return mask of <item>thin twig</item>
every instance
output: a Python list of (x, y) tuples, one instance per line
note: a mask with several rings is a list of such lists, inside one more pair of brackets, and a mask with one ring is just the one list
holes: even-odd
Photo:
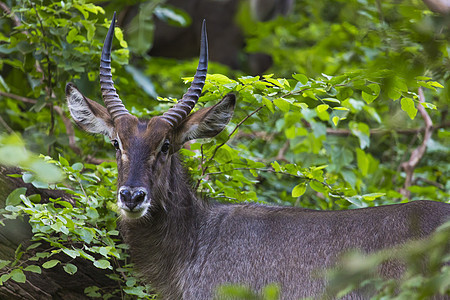
[(15, 133), (13, 129), (10, 127), (9, 126), (4, 119), (0, 116), (0, 122), (1, 124), (10, 134), (14, 134)]
[(66, 129), (66, 133), (68, 137), (69, 141), (69, 146), (76, 154), (80, 155), (82, 154), (82, 150), (76, 144), (75, 137), (75, 133), (72, 124), (71, 119), (67, 118), (64, 112), (61, 108), (61, 107), (55, 105), (53, 108), (60, 117), (64, 124)]
[(420, 181), (422, 181), (427, 184), (430, 185), (434, 186), (438, 188), (443, 191), (445, 191), (445, 186), (442, 184), (428, 179), (423, 177), (416, 177), (414, 181), (414, 185), (415, 184)]
[[(228, 136), (227, 140), (216, 147), (212, 155), (208, 160), (207, 162), (203, 163), (203, 154), (202, 157), (202, 172), (201, 176), (202, 178), (205, 174), (209, 167), (207, 164), (213, 160), (219, 148), (220, 148), (226, 144), (226, 143), (229, 139), (243, 123), (247, 120), (252, 116), (258, 112), (263, 108), (267, 106), (266, 105), (262, 105), (256, 109), (251, 113), (244, 118), (239, 122)], [(201, 178), (197, 181), (197, 182), (195, 190), (197, 190), (200, 184), (201, 180)], [(205, 168), (203, 166), (206, 164)]]
[(219, 148), (220, 148), (225, 145), (228, 140), (236, 131), (242, 124), (252, 116), (258, 112), (263, 108), (267, 106), (266, 105), (262, 105), (256, 109), (251, 113), (248, 115), (237, 124), (233, 130), (228, 136), (228, 137), (227, 141), (223, 142), (223, 143), (216, 147), (210, 159), (208, 160), (210, 161), (214, 158)]
[(37, 100), (29, 98), (14, 94), (6, 92), (0, 91), (0, 96), (8, 97), (9, 98), (23, 102), (32, 104), (36, 104), (37, 102)]

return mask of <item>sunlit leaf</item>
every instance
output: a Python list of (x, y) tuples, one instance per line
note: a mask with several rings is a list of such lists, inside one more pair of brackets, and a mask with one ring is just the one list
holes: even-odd
[(301, 183), (301, 184), (296, 185), (292, 191), (292, 197), (299, 197), (303, 195), (305, 193), (306, 189), (306, 185), (305, 183)]
[(401, 106), (402, 110), (406, 112), (411, 119), (414, 119), (417, 113), (417, 109), (415, 106), (414, 101), (410, 98), (402, 98), (401, 101)]

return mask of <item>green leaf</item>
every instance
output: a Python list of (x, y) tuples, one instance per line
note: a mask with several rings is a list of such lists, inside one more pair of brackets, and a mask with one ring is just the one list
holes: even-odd
[(42, 272), (41, 268), (39, 266), (35, 265), (31, 265), (27, 266), (24, 270), (25, 271), (33, 272), (34, 273), (41, 274)]
[(11, 274), (9, 273), (5, 274), (4, 274), (0, 276), (0, 286), (3, 285), (4, 281), (5, 282), (11, 278)]
[(296, 185), (292, 191), (292, 197), (296, 198), (301, 196), (305, 193), (306, 189), (306, 185), (305, 183), (301, 183), (301, 184)]
[(349, 87), (345, 86), (347, 87), (337, 87), (338, 94), (336, 96), (337, 99), (341, 101), (343, 101), (347, 99), (351, 96), (353, 95), (353, 89)]
[(323, 98), (320, 100), (334, 103), (338, 103), (339, 105), (340, 101), (337, 99), (333, 98)]
[(275, 113), (274, 106), (274, 104), (270, 100), (265, 97), (262, 97), (262, 103), (272, 112), (270, 113)]
[(373, 92), (369, 94), (365, 91), (362, 92), (362, 98), (369, 104), (375, 100), (378, 96), (380, 92), (380, 86), (377, 84), (369, 84), (367, 87)]
[[(207, 81), (213, 81), (219, 84), (227, 84), (235, 82), (235, 81), (222, 74), (207, 74)], [(247, 77), (242, 77), (242, 80), (247, 79)], [(189, 79), (193, 79), (192, 77)], [(239, 80), (241, 81), (241, 77)]]
[(371, 194), (366, 194), (362, 195), (363, 199), (368, 201), (372, 201), (375, 200), (375, 199), (386, 195), (386, 193), (369, 193)]
[(25, 283), (26, 281), (26, 277), (22, 270), (20, 269), (15, 269), (9, 274), (11, 275), (11, 279), (19, 283)]
[(326, 188), (323, 184), (316, 181), (311, 181), (309, 184), (312, 189), (317, 192), (324, 194), (326, 194), (327, 190), (327, 186)]
[(348, 201), (358, 207), (364, 207), (364, 205), (361, 199), (361, 196), (357, 195), (355, 196), (354, 196), (346, 198)]
[(31, 155), (30, 154), (23, 146), (15, 145), (6, 145), (1, 147), (0, 148), (0, 163), (9, 166), (17, 166), (27, 162), (31, 159)]
[(154, 9), (153, 13), (160, 19), (164, 21), (165, 21), (171, 25), (182, 27), (185, 27), (190, 25), (191, 21), (191, 19), (189, 15), (185, 12), (184, 11), (173, 6), (167, 5), (162, 6), (161, 4)]
[(89, 218), (94, 220), (99, 218), (99, 214), (97, 210), (94, 208), (90, 207), (88, 208), (87, 208), (86, 212), (86, 216), (89, 217)]
[(111, 248), (112, 247), (100, 247), (99, 252), (102, 255), (106, 257), (107, 257), (109, 252)]
[(358, 148), (356, 148), (357, 160), (358, 169), (359, 169), (361, 173), (364, 177), (367, 175), (369, 167), (369, 160), (367, 156), (364, 151)]
[(414, 101), (410, 98), (402, 98), (401, 101), (401, 106), (402, 110), (406, 112), (411, 119), (414, 119), (417, 114), (417, 110), (415, 106)]
[(150, 2), (140, 4), (138, 15), (135, 16), (127, 26), (127, 37), (128, 43), (131, 49), (136, 53), (140, 55), (145, 55), (152, 45), (153, 36), (154, 30), (154, 25), (153, 18), (149, 17), (152, 15), (154, 7), (154, 3)]
[(91, 21), (81, 20), (81, 22), (86, 30), (87, 32), (87, 34), (86, 39), (90, 41), (94, 37), (95, 31), (95, 25)]
[(432, 86), (440, 88), (444, 88), (444, 86), (442, 86), (439, 82), (433, 81), (429, 81), (431, 82), (427, 82)]
[(423, 107), (435, 110), (438, 109), (435, 107), (437, 106), (431, 103), (426, 102), (422, 102), (420, 103)]
[(91, 286), (84, 289), (84, 292), (88, 297), (97, 298), (102, 296), (103, 295), (98, 292), (100, 289), (100, 288), (96, 286)]
[(63, 266), (64, 271), (71, 275), (75, 274), (77, 271), (77, 267), (74, 265), (70, 263), (67, 263), (67, 264)]
[(78, 31), (76, 27), (73, 27), (69, 32), (66, 38), (67, 42), (70, 44), (74, 42), (77, 35), (78, 35)]
[(360, 144), (360, 149), (364, 149), (370, 145), (370, 130), (367, 124), (359, 122), (353, 122), (353, 121), (349, 123), (349, 127), (353, 135), (354, 135), (359, 138)]
[(322, 105), (318, 105), (316, 108), (319, 113), (326, 111), (329, 107), (329, 105), (325, 104), (320, 104)]
[(94, 266), (98, 267), (96, 268), (104, 269), (111, 268), (110, 262), (109, 261), (104, 259), (99, 259), (101, 260), (98, 260), (94, 262)]
[(78, 162), (72, 165), (72, 169), (76, 171), (81, 171), (84, 167), (82, 163)]
[(80, 13), (82, 13), (85, 19), (88, 19), (89, 17), (89, 12), (85, 10), (85, 9), (82, 5), (76, 4), (75, 4), (72, 6), (80, 11)]
[(263, 288), (263, 299), (266, 300), (276, 300), (280, 299), (280, 287), (276, 284), (269, 284)]
[(64, 253), (72, 258), (76, 258), (76, 257), (80, 256), (80, 254), (77, 250), (73, 250), (65, 248), (65, 249), (62, 250)]
[(6, 199), (6, 205), (16, 206), (17, 205), (21, 203), (22, 201), (20, 197), (20, 195), (25, 195), (27, 188), (25, 187), (20, 187), (11, 192)]
[(275, 161), (271, 163), (271, 166), (274, 168), (275, 172), (280, 172), (281, 170), (281, 168), (278, 162), (276, 161)]
[(292, 77), (304, 85), (306, 85), (308, 81), (308, 77), (302, 74), (293, 74)]
[(147, 76), (140, 70), (131, 65), (127, 65), (126, 67), (125, 65), (125, 70), (133, 76), (133, 78), (137, 85), (139, 85), (142, 89), (145, 92), (151, 97), (156, 99), (159, 95), (157, 94), (153, 83), (148, 76)]
[(38, 180), (44, 183), (55, 183), (60, 181), (64, 178), (63, 177), (61, 170), (54, 165), (46, 162), (42, 160), (37, 160), (33, 162), (32, 162), (29, 167), (36, 175), (37, 180)]
[(83, 7), (85, 10), (95, 14), (102, 13), (100, 14), (105, 14), (105, 13), (104, 9), (100, 6), (98, 6), (92, 3), (83, 3)]
[(6, 260), (0, 259), (0, 269), (4, 268), (6, 266), (12, 262), (8, 260)]
[(395, 101), (395, 100), (399, 99), (402, 95), (402, 93), (396, 89), (394, 88), (392, 88), (388, 90), (388, 94), (389, 98), (390, 98)]
[(274, 105), (278, 107), (282, 112), (288, 112), (290, 108), (290, 103), (286, 100), (282, 98), (278, 98), (274, 100), (273, 101)]
[(349, 109), (345, 107), (334, 107), (331, 109), (335, 110), (344, 111), (349, 111)]
[(38, 242), (39, 243), (34, 243), (27, 247), (26, 250), (27, 251), (34, 249), (40, 246), (42, 243)]
[(127, 42), (124, 39), (123, 32), (120, 27), (115, 27), (114, 30), (115, 37), (119, 40), (119, 43), (122, 48), (127, 48), (128, 46)]
[(332, 121), (335, 126), (337, 126), (337, 125), (339, 121), (339, 117), (338, 116), (334, 116), (332, 119)]
[(142, 298), (148, 296), (144, 291), (144, 287), (142, 286), (138, 286), (134, 287), (126, 287), (122, 290), (127, 294), (132, 295)]
[(25, 251), (21, 251), (22, 247), (22, 244), (19, 244), (15, 251), (14, 255), (15, 255), (16, 260), (20, 260), (20, 259), (22, 256), (24, 252)]
[(59, 263), (61, 262), (58, 260), (51, 260), (46, 262), (42, 265), (43, 268), (48, 269), (52, 268), (58, 264)]
[(271, 83), (275, 86), (280, 88), (284, 88), (283, 84), (279, 82), (284, 80), (280, 79), (276, 79), (268, 77), (265, 77), (266, 81), (267, 81)]
[(76, 233), (80, 235), (81, 238), (85, 243), (90, 244), (94, 237), (94, 234), (92, 230), (87, 228), (79, 228), (81, 229), (76, 229)]

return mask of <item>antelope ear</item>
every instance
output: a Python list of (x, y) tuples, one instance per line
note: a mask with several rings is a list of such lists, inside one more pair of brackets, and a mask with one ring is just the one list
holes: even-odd
[(214, 137), (222, 131), (228, 123), (233, 115), (235, 103), (235, 94), (228, 94), (218, 103), (211, 107), (204, 108), (190, 115), (178, 126), (176, 135), (179, 146), (180, 147), (186, 142), (193, 139)]
[(106, 108), (94, 101), (87, 98), (78, 90), (74, 84), (68, 83), (66, 86), (66, 97), (71, 115), (76, 124), (86, 131), (92, 133), (100, 133), (106, 135), (111, 139), (114, 128), (114, 123)]

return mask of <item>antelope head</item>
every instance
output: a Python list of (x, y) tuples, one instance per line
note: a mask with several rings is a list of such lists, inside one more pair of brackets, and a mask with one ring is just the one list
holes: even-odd
[(213, 106), (201, 109), (191, 114), (192, 110), (200, 97), (206, 79), (208, 59), (208, 51), (205, 21), (202, 26), (200, 57), (196, 73), (190, 87), (176, 105), (160, 116), (156, 116), (148, 120), (142, 120), (130, 114), (122, 102), (117, 93), (112, 80), (111, 67), (111, 51), (114, 32), (115, 18), (115, 13), (105, 40), (102, 52), (100, 66), (100, 83), (103, 100), (105, 107), (87, 98), (71, 83), (66, 84), (66, 97), (71, 115), (76, 124), (86, 131), (92, 133), (101, 133), (107, 136), (116, 150), (116, 155), (118, 170), (118, 187), (117, 200), (118, 206), (123, 216), (130, 219), (137, 219), (145, 216), (151, 207), (164, 207), (164, 202), (171, 185), (169, 173), (174, 172), (172, 164), (174, 154), (182, 147), (185, 142), (193, 139), (213, 137), (222, 131), (232, 117), (236, 97), (232, 94), (226, 95), (220, 102)]

